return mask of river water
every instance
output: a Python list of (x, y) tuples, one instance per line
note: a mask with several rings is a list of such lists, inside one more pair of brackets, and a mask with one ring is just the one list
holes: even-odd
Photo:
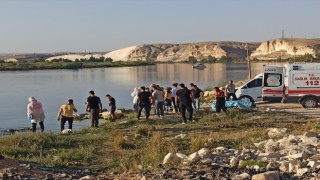
[[(94, 90), (101, 99), (105, 108), (107, 107), (107, 102), (104, 97), (107, 93), (112, 95), (117, 100), (117, 107), (126, 108), (132, 108), (132, 99), (130, 95), (134, 87), (143, 85), (148, 86), (152, 83), (159, 84), (164, 87), (170, 86), (174, 82), (181, 82), (188, 84), (192, 82), (198, 85), (202, 89), (215, 86), (223, 82), (233, 79), (234, 81), (245, 80), (248, 75), (247, 64), (225, 64), (221, 63), (211, 64), (206, 64), (207, 67), (203, 70), (193, 70), (191, 64), (159, 64), (152, 66), (129, 67), (107, 68), (99, 68), (72, 70), (45, 70), (0, 72), (0, 97), (1, 101), (0, 106), (0, 131), (5, 131), (10, 128), (12, 129), (29, 127), (30, 123), (27, 119), (26, 113), (28, 97), (33, 96), (39, 101), (43, 103), (46, 116), (45, 123), (45, 127), (46, 131), (58, 132), (60, 128), (59, 123), (56, 118), (60, 105), (66, 102), (70, 98), (74, 99), (74, 102), (80, 113), (85, 113), (85, 103), (89, 90)], [(252, 63), (253, 75), (260, 73), (262, 69), (262, 63)], [(90, 125), (89, 121), (74, 122), (74, 130)]]

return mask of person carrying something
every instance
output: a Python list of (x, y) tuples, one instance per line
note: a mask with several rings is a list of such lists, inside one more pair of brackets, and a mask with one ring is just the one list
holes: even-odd
[(89, 93), (89, 97), (87, 98), (86, 109), (87, 112), (90, 113), (91, 119), (91, 127), (98, 127), (99, 123), (99, 119), (100, 117), (99, 113), (102, 112), (102, 104), (100, 99), (97, 95), (96, 97), (95, 94), (93, 90), (92, 89)]
[(115, 110), (116, 112), (116, 103), (115, 99), (110, 95), (108, 94), (105, 96), (109, 99), (108, 104), (110, 108), (109, 112), (110, 111), (111, 118), (111, 122), (114, 122), (116, 119)]
[(140, 92), (138, 94), (138, 103), (139, 107), (137, 115), (137, 119), (140, 120), (141, 113), (144, 108), (145, 110), (146, 118), (148, 121), (150, 114), (150, 110), (152, 98), (151, 100), (151, 94), (150, 92), (146, 92), (145, 89), (146, 89), (143, 85), (140, 89)]
[(61, 131), (61, 133), (64, 129), (65, 123), (68, 121), (69, 128), (68, 129), (72, 130), (72, 126), (74, 118), (73, 116), (73, 112), (77, 112), (77, 110), (73, 103), (73, 100), (71, 99), (69, 99), (67, 103), (62, 105), (61, 105), (60, 109), (58, 113), (57, 119), (59, 122), (61, 118), (61, 125), (60, 123)]
[(224, 91), (222, 90), (218, 87), (214, 87), (216, 100), (216, 112), (219, 113), (221, 112), (221, 108), (225, 113), (226, 111), (225, 102), (225, 98)]
[(157, 87), (153, 90), (156, 90), (152, 93), (152, 97), (153, 97), (157, 115), (159, 117), (163, 117), (164, 115), (164, 94), (163, 90), (159, 87)]
[(31, 121), (32, 125), (32, 131), (35, 132), (36, 132), (36, 128), (38, 122), (39, 123), (41, 130), (41, 132), (44, 132), (44, 122), (45, 116), (43, 108), (42, 103), (37, 101), (34, 97), (29, 97), (28, 100), (29, 102), (27, 107), (27, 111), (28, 119)]
[(180, 89), (176, 92), (176, 96), (175, 101), (177, 105), (179, 102), (179, 105), (183, 121), (183, 124), (187, 122), (186, 119), (186, 109), (189, 113), (189, 121), (193, 121), (192, 117), (193, 115), (193, 110), (192, 105), (193, 97), (191, 91), (185, 87), (186, 86), (182, 83), (179, 85)]
[(228, 83), (225, 87), (226, 100), (228, 101), (230, 100), (230, 96), (232, 96), (232, 100), (237, 100), (235, 93), (235, 85), (233, 84), (233, 80), (231, 80), (230, 79), (229, 84)]

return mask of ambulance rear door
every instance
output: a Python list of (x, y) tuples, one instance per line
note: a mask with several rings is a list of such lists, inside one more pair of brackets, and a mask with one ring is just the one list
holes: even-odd
[(281, 102), (284, 96), (284, 67), (278, 66), (269, 66), (269, 65), (263, 67), (263, 78), (262, 95), (263, 101), (280, 102)]

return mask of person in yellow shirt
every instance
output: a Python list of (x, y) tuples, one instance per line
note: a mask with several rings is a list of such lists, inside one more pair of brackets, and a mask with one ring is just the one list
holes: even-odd
[(69, 127), (69, 129), (72, 129), (73, 119), (74, 121), (73, 112), (77, 112), (77, 110), (74, 105), (72, 99), (69, 99), (67, 103), (62, 105), (61, 105), (60, 109), (58, 113), (58, 117), (57, 118), (59, 122), (61, 118), (61, 123), (60, 128), (61, 126), (61, 133), (64, 129), (64, 126), (67, 121), (68, 121)]
[(170, 109), (171, 111), (172, 101), (172, 97), (171, 88), (169, 87), (168, 86), (165, 90), (164, 98), (165, 100), (165, 109), (168, 113)]

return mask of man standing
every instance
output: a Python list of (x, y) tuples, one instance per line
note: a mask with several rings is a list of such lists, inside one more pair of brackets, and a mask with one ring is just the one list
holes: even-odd
[(201, 98), (203, 95), (203, 91), (196, 86), (198, 85), (194, 85), (192, 82), (190, 85), (191, 90), (192, 88), (193, 99), (194, 97), (193, 104), (193, 108), (198, 111), (200, 108), (200, 104)]
[(155, 114), (159, 117), (163, 117), (164, 115), (164, 93), (160, 87), (156, 87), (154, 92), (152, 93), (152, 97), (154, 100), (156, 111), (157, 114)]
[(138, 94), (138, 103), (139, 107), (137, 115), (137, 119), (140, 120), (141, 113), (143, 109), (145, 109), (146, 117), (147, 121), (148, 120), (150, 115), (151, 99), (152, 101), (150, 92), (146, 92), (145, 89), (146, 89), (143, 85), (140, 89), (140, 92)]
[(109, 109), (111, 116), (111, 122), (114, 122), (116, 119), (115, 113), (116, 107), (116, 103), (115, 99), (110, 95), (108, 94), (105, 96), (109, 99), (108, 104), (110, 108), (110, 111)]
[(90, 91), (89, 92), (89, 97), (87, 99), (86, 106), (86, 110), (89, 114), (90, 112), (91, 120), (91, 126), (94, 127), (98, 127), (99, 123), (99, 113), (102, 112), (102, 105), (101, 101), (99, 97), (95, 96), (95, 94), (93, 90), (92, 90)]
[(178, 86), (178, 83), (173, 83), (172, 86), (173, 87), (172, 90), (172, 100), (175, 112), (176, 113), (180, 112), (179, 111), (179, 107), (177, 106), (180, 106), (176, 103), (175, 99), (177, 90), (178, 91), (179, 90), (177, 86)]
[(179, 105), (183, 121), (183, 124), (187, 122), (186, 119), (186, 114), (185, 116), (186, 110), (189, 112), (189, 121), (192, 121), (193, 110), (192, 105), (193, 97), (191, 91), (185, 87), (186, 86), (182, 83), (179, 85), (180, 89), (176, 92), (176, 96), (175, 101), (177, 105), (179, 102)]
[(230, 96), (232, 96), (232, 99), (235, 100), (237, 99), (235, 93), (235, 85), (233, 84), (233, 80), (231, 80), (230, 79), (229, 84), (226, 85), (225, 88), (226, 99), (227, 101), (230, 100)]

